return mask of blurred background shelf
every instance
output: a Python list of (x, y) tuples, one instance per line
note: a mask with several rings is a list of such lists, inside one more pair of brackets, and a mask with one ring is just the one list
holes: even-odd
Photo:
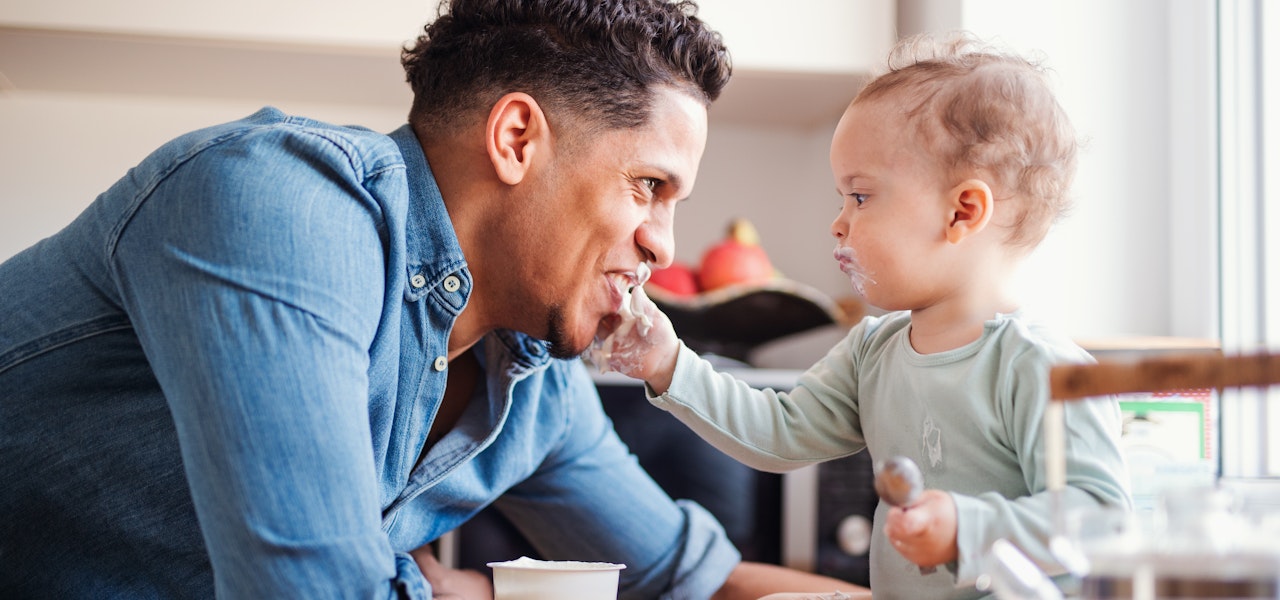
[(731, 286), (691, 296), (674, 296), (655, 286), (646, 286), (646, 292), (670, 319), (677, 333), (690, 348), (702, 354), (713, 354), (750, 364), (751, 353), (758, 347), (781, 338), (832, 325), (850, 325), (863, 314), (860, 306), (847, 301), (843, 305), (814, 287), (784, 278), (778, 278), (766, 283)]

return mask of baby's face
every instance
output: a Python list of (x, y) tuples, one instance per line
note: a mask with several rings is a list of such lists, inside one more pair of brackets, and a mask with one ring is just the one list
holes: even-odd
[(948, 221), (945, 206), (947, 186), (941, 169), (908, 131), (907, 123), (891, 99), (862, 102), (851, 106), (844, 114), (833, 137), (830, 159), (836, 188), (842, 198), (841, 211), (830, 227), (837, 242), (834, 256), (857, 291), (872, 305), (888, 310), (911, 310), (935, 302), (936, 267), (930, 258), (945, 240), (944, 231)]

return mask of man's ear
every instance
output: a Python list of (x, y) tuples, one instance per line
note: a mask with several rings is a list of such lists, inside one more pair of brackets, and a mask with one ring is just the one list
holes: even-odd
[(538, 103), (528, 93), (512, 92), (503, 96), (494, 104), (486, 123), (486, 150), (499, 179), (510, 186), (520, 183), (529, 171), (534, 153), (549, 143), (550, 133), (546, 117)]
[(968, 179), (953, 187), (948, 194), (949, 221), (946, 231), (947, 240), (952, 243), (958, 243), (967, 237), (984, 229), (990, 222), (994, 214), (995, 202), (991, 189), (985, 182), (979, 179)]

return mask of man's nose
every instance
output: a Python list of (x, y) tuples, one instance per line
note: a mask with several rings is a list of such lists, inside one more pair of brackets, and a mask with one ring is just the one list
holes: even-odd
[(669, 216), (664, 217), (660, 216), (642, 224), (636, 233), (636, 241), (644, 256), (654, 269), (666, 268), (674, 261), (674, 219)]

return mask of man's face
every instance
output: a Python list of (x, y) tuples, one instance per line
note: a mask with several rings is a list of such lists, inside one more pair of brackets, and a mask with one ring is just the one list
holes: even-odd
[(670, 264), (674, 253), (673, 224), (675, 204), (689, 195), (706, 142), (708, 113), (700, 100), (674, 88), (664, 87), (657, 89), (650, 122), (636, 129), (612, 130), (570, 143), (571, 149), (559, 151), (539, 174), (536, 195), (524, 220), (528, 224), (512, 258), (530, 298), (528, 319), (543, 318), (542, 322), (529, 322), (525, 331), (549, 341), (556, 356), (573, 357), (585, 350), (595, 335), (601, 319), (618, 311), (624, 290), (632, 284), (638, 264), (648, 260), (656, 269)]

